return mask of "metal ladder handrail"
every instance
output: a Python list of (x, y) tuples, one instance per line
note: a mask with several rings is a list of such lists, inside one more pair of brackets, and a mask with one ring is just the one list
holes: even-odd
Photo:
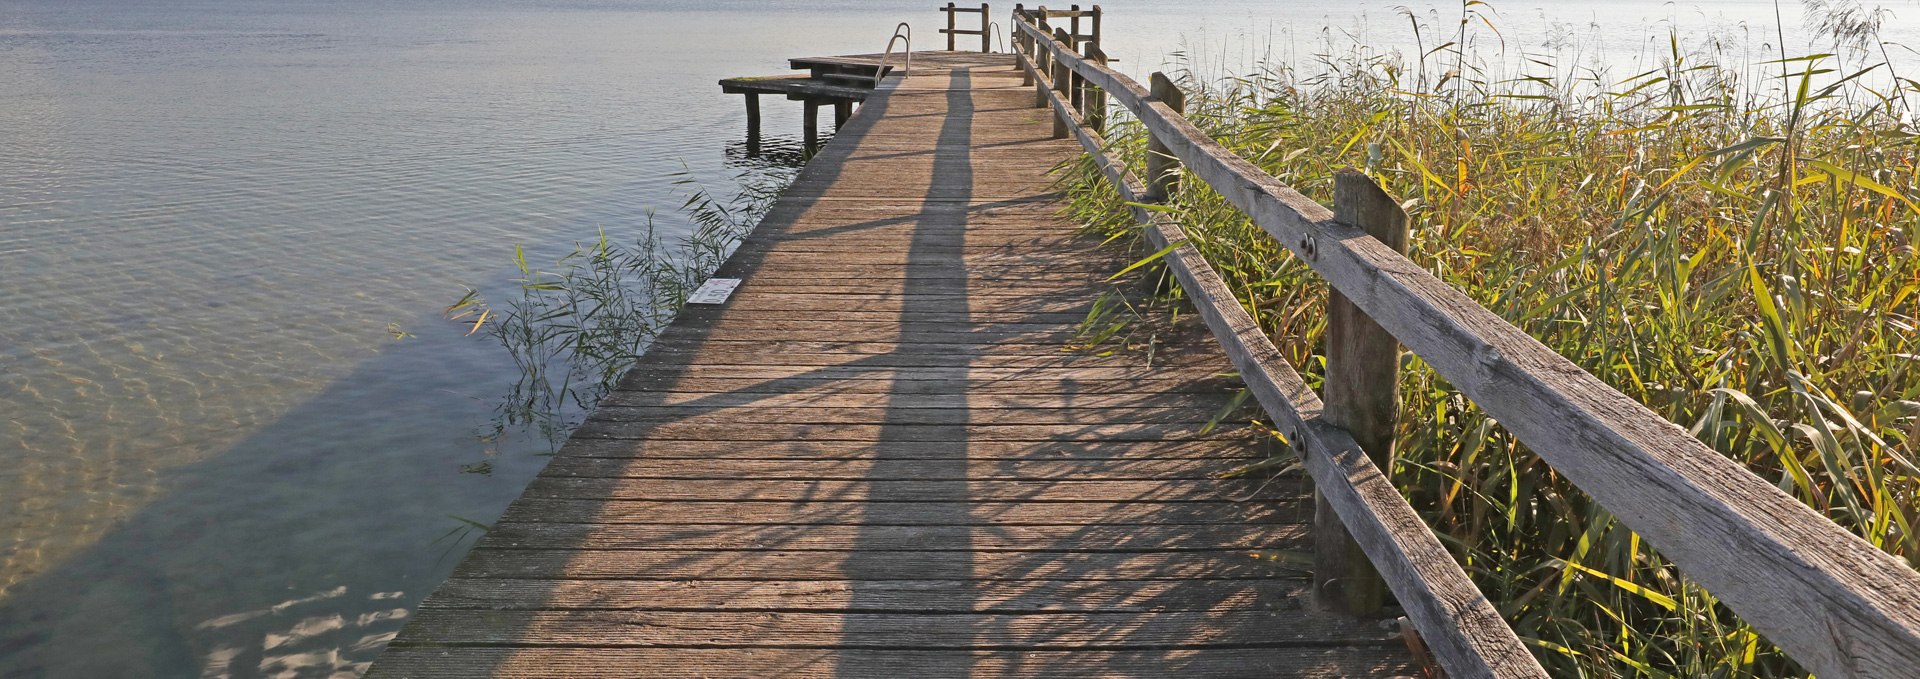
[(993, 22), (989, 21), (988, 30), (992, 33), (993, 37), (998, 39), (999, 47), (999, 52), (1003, 53), (1008, 52), (1006, 40), (999, 22)]
[(909, 23), (901, 22), (897, 26), (884, 51), (875, 75), (876, 88), (888, 73), (888, 63), (893, 53), (894, 45), (904, 39), (906, 44), (904, 73), (910, 73), (912, 64), (912, 29)]

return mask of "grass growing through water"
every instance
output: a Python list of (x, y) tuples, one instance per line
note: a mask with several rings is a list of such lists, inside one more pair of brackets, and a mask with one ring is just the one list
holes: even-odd
[[(686, 298), (722, 264), (735, 245), (756, 226), (793, 176), (792, 168), (753, 171), (740, 176), (739, 192), (730, 201), (718, 198), (685, 172), (674, 182), (688, 193), (683, 208), (694, 230), (674, 244), (658, 235), (652, 214), (647, 215), (643, 234), (631, 244), (622, 244), (602, 231), (594, 242), (578, 243), (551, 268), (531, 266), (522, 248), (515, 246), (514, 263), (519, 273), (513, 296), (495, 304), (473, 289), (445, 311), (448, 319), (472, 325), (470, 334), (485, 333), (506, 348), (520, 375), (496, 407), (492, 430), (484, 439), (497, 440), (511, 430), (532, 430), (556, 448), (638, 359), (685, 305)], [(469, 471), (483, 471), (477, 462)]]
[[(1834, 2), (1808, 3), (1832, 52), (1764, 61), (1714, 46), (1689, 48), (1675, 35), (1658, 66), (1622, 78), (1584, 67), (1566, 49), (1520, 55), (1488, 54), (1471, 46), (1495, 25), (1484, 3), (1468, 2), (1441, 46), (1409, 59), (1331, 43), (1307, 64), (1268, 64), (1252, 76), (1199, 83), (1188, 76), (1189, 117), (1234, 151), (1322, 202), (1330, 201), (1334, 170), (1361, 166), (1407, 202), (1414, 226), (1410, 257), (1567, 357), (1874, 545), (1920, 566), (1915, 451), (1920, 445), (1920, 233), (1920, 156), (1909, 106), (1920, 85), (1893, 69), (1871, 13), (1836, 14)], [(1555, 677), (1780, 677), (1806, 674), (1413, 357), (1405, 373), (1397, 482)], [(1318, 380), (1325, 283), (1208, 188), (1189, 184), (1172, 204), (1187, 232), (1293, 362)], [(1093, 230), (1110, 237), (1135, 230), (1105, 179), (1084, 163), (1071, 183), (1074, 208)], [(1129, 122), (1115, 127), (1112, 144), (1135, 168), (1143, 166), (1143, 131)]]

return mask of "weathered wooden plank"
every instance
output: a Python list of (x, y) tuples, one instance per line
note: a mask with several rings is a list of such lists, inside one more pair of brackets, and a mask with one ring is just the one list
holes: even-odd
[(790, 440), (762, 441), (646, 439), (630, 440), (577, 438), (568, 442), (567, 455), (581, 457), (672, 459), (873, 459), (884, 457), (891, 460), (1012, 459), (1039, 460), (1235, 458), (1253, 460), (1259, 441), (1252, 434), (1226, 435), (1179, 441), (1110, 441), (1098, 440), (1038, 442), (1025, 440), (967, 441), (963, 447), (946, 442), (879, 441), (867, 440)]
[(761, 322), (747, 315), (738, 315), (713, 324), (711, 328), (694, 328), (683, 326), (660, 335), (654, 345), (692, 342), (718, 344), (762, 342), (914, 343), (998, 345), (1034, 345), (1047, 347), (1056, 352), (1079, 337), (1074, 328), (1039, 324), (1013, 324), (977, 329), (970, 324), (918, 324), (909, 331), (896, 324), (882, 325), (869, 322), (852, 322), (844, 324), (803, 323), (775, 321)]
[(1202, 483), (1180, 480), (1127, 481), (1002, 479), (977, 481), (870, 480), (850, 481), (820, 480), (657, 479), (544, 477), (531, 481), (524, 494), (528, 497), (559, 499), (611, 499), (661, 501), (667, 500), (795, 502), (819, 499), (846, 501), (877, 500), (900, 502), (1020, 501), (1029, 502), (1159, 502), (1212, 501), (1279, 493), (1260, 480), (1246, 479), (1220, 480)]
[[(848, 216), (808, 213), (784, 229), (756, 238), (757, 243), (782, 245), (805, 242), (844, 244), (851, 247), (910, 247), (917, 241), (932, 241), (952, 245), (977, 246), (1034, 246), (1047, 245), (1072, 246), (1079, 238), (1050, 230), (1035, 231), (1034, 224), (1045, 218), (1032, 217), (1014, 218), (975, 218), (964, 216), (920, 216), (875, 220), (871, 223), (851, 222)], [(978, 223), (989, 220), (1003, 223)]]
[(832, 253), (810, 252), (749, 252), (722, 268), (733, 266), (734, 271), (767, 271), (783, 275), (797, 268), (821, 271), (825, 275), (847, 270), (878, 275), (881, 269), (891, 271), (890, 278), (926, 276), (930, 279), (962, 277), (1005, 277), (1032, 273), (1049, 275), (1110, 273), (1116, 269), (1111, 258), (1066, 261), (1036, 257), (988, 259), (984, 257), (952, 258), (942, 267), (919, 266), (912, 269), (904, 268), (907, 263), (905, 256), (886, 256), (870, 253), (853, 256), (834, 257)]
[(978, 613), (933, 614), (628, 611), (458, 611), (425, 608), (409, 625), (417, 635), (433, 637), (435, 646), (516, 644), (521, 646), (710, 648), (716, 646), (751, 647), (822, 647), (879, 649), (1080, 650), (1163, 648), (1224, 648), (1399, 644), (1398, 635), (1383, 632), (1378, 625), (1323, 616), (1308, 624), (1274, 624), (1289, 619), (1276, 612), (1253, 610), (1194, 612), (1097, 612), (1036, 615)]
[(862, 101), (871, 95), (872, 91), (812, 78), (805, 74), (785, 74), (773, 76), (729, 78), (718, 81), (724, 93), (754, 96), (761, 94), (774, 94), (807, 98), (823, 98)]
[(1163, 503), (1104, 502), (1043, 503), (974, 501), (947, 503), (910, 503), (826, 500), (812, 500), (804, 503), (708, 501), (613, 501), (524, 498), (515, 503), (500, 520), (520, 523), (593, 521), (602, 524), (678, 524), (911, 525), (969, 525), (994, 526), (1074, 524), (1086, 526), (1115, 525), (1180, 525), (1300, 523), (1310, 520), (1310, 504), (1289, 495), (1278, 500)]
[(1011, 265), (1016, 266), (1038, 266), (1057, 261), (1054, 257), (1045, 254), (1001, 248), (974, 250), (935, 247), (915, 248), (913, 253), (896, 250), (873, 250), (851, 253), (840, 250), (811, 250), (798, 247), (772, 249), (756, 244), (743, 245), (737, 253), (744, 257), (795, 263), (827, 260), (843, 264), (879, 264), (908, 267), (910, 272), (924, 268), (950, 271), (971, 270), (977, 266)]
[(792, 288), (753, 291), (730, 300), (726, 308), (743, 310), (766, 309), (841, 311), (980, 311), (1058, 313), (1085, 313), (1091, 306), (1090, 295), (1075, 295), (1071, 299), (1044, 288), (1003, 290), (997, 294), (970, 294), (963, 288), (947, 291), (937, 289), (923, 290), (911, 285), (904, 290), (873, 289), (858, 291), (838, 291), (807, 288)]
[[(828, 191), (836, 189), (859, 190), (863, 196), (855, 200), (870, 201), (939, 201), (975, 204), (1032, 196), (1038, 191), (1050, 191), (1054, 188), (1050, 181), (1006, 182), (982, 179), (968, 184), (937, 185), (929, 188), (902, 187), (895, 184), (874, 186), (854, 183), (850, 180), (799, 180), (794, 183), (793, 189), (812, 191)], [(950, 194), (938, 199), (927, 197), (930, 191)], [(830, 196), (822, 200), (834, 200)]]
[(941, 526), (675, 524), (671, 525), (603, 525), (568, 523), (502, 523), (489, 531), (487, 549), (528, 549), (724, 551), (777, 550), (800, 551), (900, 551), (1021, 552), (1062, 550), (1130, 552), (1149, 551), (1217, 551), (1221, 549), (1292, 549), (1301, 547), (1307, 532), (1306, 525), (1161, 525)]
[(1004, 324), (1022, 324), (1045, 323), (1074, 324), (1086, 320), (1086, 311), (1074, 312), (936, 311), (919, 310), (899, 311), (859, 311), (840, 309), (761, 309), (741, 310), (729, 308), (689, 309), (680, 314), (690, 322), (726, 315), (730, 315), (773, 320), (822, 319), (824, 311), (832, 311), (832, 320), (854, 322), (869, 321), (888, 321), (908, 324), (931, 323), (970, 323), (984, 328)]
[(850, 363), (826, 365), (754, 365), (718, 362), (680, 365), (639, 365), (622, 380), (622, 388), (656, 378), (679, 379), (699, 377), (777, 379), (800, 378), (822, 380), (882, 380), (901, 384), (929, 380), (967, 381), (969, 390), (988, 385), (1020, 381), (1058, 384), (1060, 389), (1070, 391), (1076, 387), (1096, 382), (1138, 380), (1220, 380), (1228, 377), (1228, 372), (1211, 366), (1148, 366), (1143, 360), (1134, 365), (1052, 366), (891, 366)]
[(823, 279), (835, 281), (870, 281), (876, 284), (890, 285), (906, 279), (933, 281), (963, 281), (975, 285), (1019, 284), (1023, 282), (1096, 284), (1105, 282), (1108, 273), (1118, 267), (1089, 267), (1079, 272), (1045, 266), (988, 268), (978, 267), (959, 267), (938, 271), (925, 272), (924, 276), (912, 275), (901, 267), (872, 265), (822, 263), (819, 267), (776, 266), (767, 262), (767, 267), (755, 271), (752, 277), (759, 284), (767, 287), (798, 285)]
[(738, 353), (757, 353), (854, 354), (865, 355), (888, 354), (903, 356), (926, 354), (949, 356), (1060, 357), (1080, 353), (1069, 345), (1059, 343), (974, 341), (967, 337), (955, 342), (939, 342), (930, 337), (920, 336), (921, 341), (902, 341), (898, 339), (871, 341), (784, 340), (754, 335), (744, 336), (736, 335), (733, 341), (717, 341), (705, 338), (693, 339), (663, 339), (654, 343), (649, 350), (663, 355), (687, 352), (715, 355)]
[[(725, 347), (703, 347), (697, 350), (678, 351), (671, 349), (648, 353), (644, 365), (651, 367), (690, 365), (774, 366), (807, 366), (826, 367), (855, 365), (869, 369), (955, 368), (969, 369), (1120, 368), (1140, 366), (1146, 362), (1146, 354), (1105, 356), (1062, 352), (1046, 355), (945, 354), (930, 352), (917, 353), (797, 352), (772, 355), (749, 350), (731, 350)], [(1193, 368), (1199, 361), (1185, 360), (1155, 354), (1154, 364), (1165, 369)]]
[(475, 578), (717, 580), (819, 580), (830, 579), (911, 580), (1078, 580), (1082, 581), (1303, 578), (1303, 570), (1242, 550), (1211, 552), (987, 552), (957, 556), (951, 553), (903, 551), (866, 554), (788, 551), (701, 552), (620, 550), (587, 552), (579, 550), (504, 550), (474, 549), (455, 571), (456, 577)]
[[(923, 267), (910, 271), (899, 265), (840, 262), (815, 254), (808, 261), (792, 255), (783, 255), (776, 260), (761, 261), (751, 277), (762, 278), (769, 285), (777, 283), (784, 285), (807, 279), (870, 280), (880, 283), (909, 279), (934, 281), (957, 280), (983, 285), (1020, 282), (1028, 277), (1062, 279), (1071, 276), (1083, 281), (1099, 279), (1124, 265), (1089, 263), (1083, 268), (1079, 263), (1064, 263), (1057, 268), (1045, 263), (1002, 266), (968, 264), (928, 271)], [(718, 277), (741, 278), (742, 268), (720, 271)]]
[[(893, 425), (871, 424), (778, 424), (626, 423), (589, 420), (574, 435), (576, 439), (728, 440), (742, 442), (775, 441), (880, 441), (888, 443), (941, 442), (964, 444), (985, 441), (1059, 442), (1196, 441), (1211, 438), (1198, 423), (1158, 424), (1014, 425)], [(956, 447), (956, 451), (964, 453), (965, 447)]]
[(456, 656), (438, 647), (401, 647), (390, 650), (368, 678), (467, 679), (484, 676), (502, 679), (572, 679), (753, 678), (777, 676), (793, 679), (890, 679), (907, 676), (1025, 677), (1035, 679), (1080, 679), (1088, 676), (1205, 679), (1263, 676), (1305, 679), (1345, 679), (1362, 676), (1413, 676), (1415, 668), (1374, 647), (1323, 647), (1093, 651), (926, 651), (771, 648), (744, 649), (508, 648), (463, 648)]
[(1308, 590), (1299, 580), (1097, 581), (963, 581), (959, 580), (821, 581), (496, 580), (454, 578), (422, 604), (422, 608), (508, 610), (625, 610), (839, 612), (1011, 613), (1154, 611), (1208, 611), (1222, 609), (1299, 608)]
[[(1054, 55), (1111, 93), (1199, 177), (1276, 238), (1527, 445), (1803, 665), (1824, 677), (1902, 677), (1920, 664), (1920, 573), (1848, 532), (1579, 367), (1355, 227), (1338, 222), (1329, 211), (1223, 147), (1124, 76), (1082, 61), (1057, 44)], [(1024, 33), (1039, 30), (1016, 22)]]
[(1134, 393), (1065, 394), (1060, 384), (1034, 386), (1050, 387), (1049, 391), (1009, 394), (965, 393), (965, 384), (939, 383), (947, 391), (914, 395), (908, 398), (878, 389), (865, 393), (850, 393), (840, 389), (836, 381), (830, 389), (807, 393), (790, 388), (774, 393), (733, 392), (721, 394), (702, 394), (687, 391), (684, 384), (674, 384), (670, 393), (622, 391), (612, 393), (601, 401), (603, 407), (639, 408), (696, 407), (706, 410), (737, 407), (835, 409), (862, 408), (963, 410), (967, 411), (1092, 409), (1123, 414), (1129, 409), (1150, 408), (1176, 408), (1186, 412), (1200, 412), (1209, 416), (1232, 403), (1231, 395), (1220, 389), (1199, 393), (1177, 391)]
[[(1063, 408), (1007, 408), (974, 410), (969, 408), (895, 408), (884, 405), (868, 407), (797, 407), (670, 405), (631, 406), (615, 404), (604, 404), (595, 415), (596, 420), (611, 423), (674, 423), (683, 424), (749, 422), (760, 424), (883, 424), (892, 426), (907, 425), (969, 425), (973, 426), (1024, 425), (1101, 424), (1117, 421), (1142, 424), (1203, 424), (1211, 421), (1220, 408), (1204, 409), (1197, 401), (1191, 404), (1166, 405), (1157, 407)], [(1242, 421), (1226, 420), (1229, 425)]]
[(1019, 407), (1022, 399), (1059, 399), (1075, 404), (1121, 403), (1129, 400), (1152, 401), (1182, 394), (1213, 396), (1231, 394), (1242, 387), (1236, 379), (1204, 373), (1187, 377), (1132, 377), (1107, 380), (1069, 377), (1057, 379), (1035, 376), (960, 378), (939, 379), (906, 376), (878, 379), (803, 376), (725, 377), (686, 375), (662, 376), (657, 374), (633, 375), (607, 397), (607, 403), (632, 405), (686, 403), (760, 402), (772, 405), (806, 400), (829, 394), (847, 399), (889, 397), (904, 408), (964, 399), (969, 407)]
[(692, 339), (652, 345), (648, 353), (657, 352), (659, 365), (669, 365), (692, 357), (719, 360), (745, 359), (758, 363), (767, 352), (784, 353), (813, 357), (831, 364), (845, 363), (852, 357), (889, 356), (869, 364), (911, 365), (915, 364), (954, 365), (967, 360), (1013, 361), (1015, 365), (1051, 365), (1074, 366), (1083, 361), (1096, 365), (1114, 363), (1100, 360), (1113, 358), (1074, 350), (1064, 345), (1048, 345), (1026, 342), (953, 342), (917, 341), (838, 342), (797, 339), (789, 340), (767, 338), (762, 341), (717, 341)]
[(969, 228), (965, 226), (953, 226), (949, 229), (937, 224), (914, 224), (907, 222), (838, 232), (829, 232), (823, 228), (816, 230), (791, 230), (756, 240), (760, 244), (773, 244), (784, 251), (803, 251), (803, 246), (830, 247), (844, 253), (855, 247), (911, 247), (918, 242), (937, 240), (949, 247), (972, 247), (977, 250), (992, 247), (1060, 247), (1085, 246), (1085, 242), (1066, 234), (1041, 234), (1016, 228)]
[[(756, 238), (765, 233), (778, 233), (810, 217), (843, 220), (836, 226), (857, 227), (878, 221), (927, 219), (932, 220), (982, 219), (992, 223), (996, 220), (1034, 220), (1036, 224), (1053, 224), (1063, 208), (1058, 201), (1049, 199), (1021, 199), (970, 206), (939, 202), (915, 202), (900, 204), (884, 202), (819, 202), (808, 200), (776, 203), (763, 217), (761, 224), (750, 238)], [(931, 158), (939, 149), (920, 147), (910, 151), (875, 152), (876, 156), (909, 157), (921, 154)]]
[[(1029, 250), (1063, 246), (1070, 242), (1065, 239), (1008, 232), (989, 233), (945, 234), (929, 229), (912, 230), (901, 228), (892, 233), (830, 233), (798, 232), (759, 240), (771, 250), (785, 253), (815, 251), (844, 253), (856, 249), (893, 249), (904, 250), (917, 244), (935, 240), (943, 250), (956, 248), (971, 252)], [(1022, 287), (1034, 289), (1059, 289), (1074, 290), (1072, 286), (1035, 281)], [(987, 288), (979, 292), (996, 293), (1000, 288)], [(925, 252), (937, 252), (941, 250), (921, 250)]]
[(966, 465), (898, 464), (892, 459), (818, 459), (790, 460), (740, 459), (693, 460), (679, 459), (622, 459), (566, 456), (556, 458), (541, 472), (545, 475), (561, 477), (788, 480), (1033, 480), (1056, 479), (1101, 480), (1210, 480), (1250, 464), (1247, 458), (1126, 459), (1046, 460), (965, 458)]

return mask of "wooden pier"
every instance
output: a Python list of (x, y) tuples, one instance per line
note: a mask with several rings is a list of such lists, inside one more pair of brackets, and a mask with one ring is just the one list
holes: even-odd
[[(1402, 256), (1408, 219), (1397, 201), (1357, 171), (1338, 176), (1333, 209), (1315, 203), (1213, 140), (1184, 116), (1181, 91), (1159, 73), (1148, 88), (1109, 68), (1098, 42), (1099, 10), (1013, 10), (1010, 54), (927, 52), (900, 74), (872, 55), (822, 60), (824, 70), (873, 69), (864, 102), (717, 275), (745, 281), (723, 306), (689, 308), (417, 613), (371, 670), (371, 677), (1431, 676), (1538, 679), (1547, 673), (1390, 481), (1402, 345), (1799, 663), (1823, 677), (1909, 679), (1920, 664), (1920, 573), (1841, 528), (1568, 361)], [(1325, 389), (1310, 389), (1167, 213), (1148, 209), (1193, 181), (1210, 186), (1331, 284)], [(1215, 340), (1188, 338), (1150, 353), (1065, 350), (1126, 260), (1075, 234), (1049, 171), (1082, 156), (1101, 168)], [(1263, 461), (1264, 437), (1237, 415), (1210, 427), (1243, 387), (1312, 477), (1231, 475)], [(1104, 121), (1118, 110), (1133, 116), (1150, 137), (1143, 177), (1107, 150)]]
[(1283, 556), (1306, 548), (1312, 512), (1301, 478), (1214, 479), (1258, 459), (1261, 448), (1243, 425), (1201, 431), (1233, 396), (1229, 362), (1205, 337), (1157, 353), (1102, 356), (1062, 350), (1123, 261), (1073, 231), (1048, 171), (1081, 153), (1071, 140), (1057, 140), (1010, 55), (927, 54), (906, 77), (890, 79), (808, 167), (719, 275), (745, 279), (724, 307), (687, 310), (420, 611), (375, 667), (371, 677), (852, 676), (1408, 676), (1415, 670), (1397, 627), (1314, 611), (1300, 562)]

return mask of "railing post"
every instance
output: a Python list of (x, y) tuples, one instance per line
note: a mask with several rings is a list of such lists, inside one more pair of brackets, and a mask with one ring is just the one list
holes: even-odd
[[(1069, 67), (1066, 71), (1069, 77), (1068, 81), (1067, 100), (1070, 108), (1078, 114), (1083, 121), (1087, 118), (1087, 111), (1085, 97), (1085, 80), (1081, 73)], [(1069, 50), (1076, 54), (1080, 51), (1070, 39), (1066, 44)]]
[[(1338, 291), (1330, 291), (1327, 307), (1328, 325), (1325, 340), (1326, 374), (1323, 391), (1326, 421), (1349, 432), (1383, 474), (1391, 476), (1393, 465), (1401, 348), (1397, 340)], [(1382, 579), (1324, 498), (1317, 496), (1314, 533), (1316, 538), (1314, 578), (1316, 599), (1322, 607), (1355, 616), (1375, 614), (1382, 608), (1386, 594)], [(1334, 210), (1336, 220), (1362, 229), (1397, 252), (1404, 254), (1408, 243), (1408, 217), (1398, 202), (1363, 172), (1348, 170), (1336, 174)]]
[[(1073, 86), (1076, 77), (1069, 66), (1063, 60), (1053, 59), (1052, 77), (1054, 90), (1061, 95), (1062, 100), (1067, 101), (1070, 108), (1077, 108), (1072, 100), (1077, 98)], [(1053, 117), (1054, 123), (1053, 138), (1058, 139), (1066, 138), (1070, 132), (1063, 111), (1058, 111)], [(1071, 44), (1071, 38), (1067, 36), (1065, 29), (1055, 28), (1054, 38), (1066, 44)]]
[[(1107, 111), (1107, 96), (1105, 92), (1093, 86), (1083, 77), (1076, 77), (1076, 84), (1080, 93), (1082, 117), (1088, 126), (1098, 133), (1104, 134)], [(1109, 60), (1097, 43), (1089, 41), (1083, 47), (1083, 56), (1090, 62), (1104, 66)]]
[(1091, 10), (1091, 31), (1090, 35), (1092, 40), (1097, 43), (1101, 42), (1102, 38), (1102, 8), (1098, 5), (1094, 5)]
[(992, 53), (990, 38), (992, 31), (992, 27), (990, 19), (990, 6), (987, 2), (980, 5), (982, 53)]
[[(1149, 202), (1162, 203), (1168, 201), (1178, 186), (1181, 167), (1180, 161), (1174, 157), (1171, 151), (1157, 136), (1149, 134), (1145, 199)], [(1184, 113), (1185, 100), (1183, 92), (1164, 73), (1154, 72), (1151, 78), (1151, 96), (1177, 113)]]
[[(1030, 62), (1033, 58), (1032, 52), (1030, 48), (1031, 42), (1020, 28), (1025, 19), (1024, 4), (1016, 4), (1008, 32), (1013, 44), (1009, 46), (1018, 54), (1025, 55)], [(1021, 72), (1023, 85), (1030, 86), (1034, 84), (1033, 74), (1023, 68)]]
[[(1033, 59), (1036, 71), (1045, 74), (1049, 80), (1052, 76), (1051, 52), (1040, 39), (1034, 38), (1030, 40), (1032, 45)], [(1048, 106), (1047, 90), (1051, 85), (1043, 79), (1036, 83), (1035, 102), (1034, 107), (1043, 108)], [(1036, 26), (1044, 30), (1046, 29), (1046, 6), (1038, 6)]]
[(1080, 5), (1075, 4), (1070, 6), (1070, 11), (1072, 11), (1071, 22), (1069, 34), (1071, 37), (1064, 41), (1070, 49), (1077, 51), (1081, 25)]
[(946, 6), (944, 10), (947, 16), (947, 29), (946, 33), (947, 41), (947, 51), (956, 51), (956, 35), (954, 32), (957, 28), (957, 5), (950, 1)]

